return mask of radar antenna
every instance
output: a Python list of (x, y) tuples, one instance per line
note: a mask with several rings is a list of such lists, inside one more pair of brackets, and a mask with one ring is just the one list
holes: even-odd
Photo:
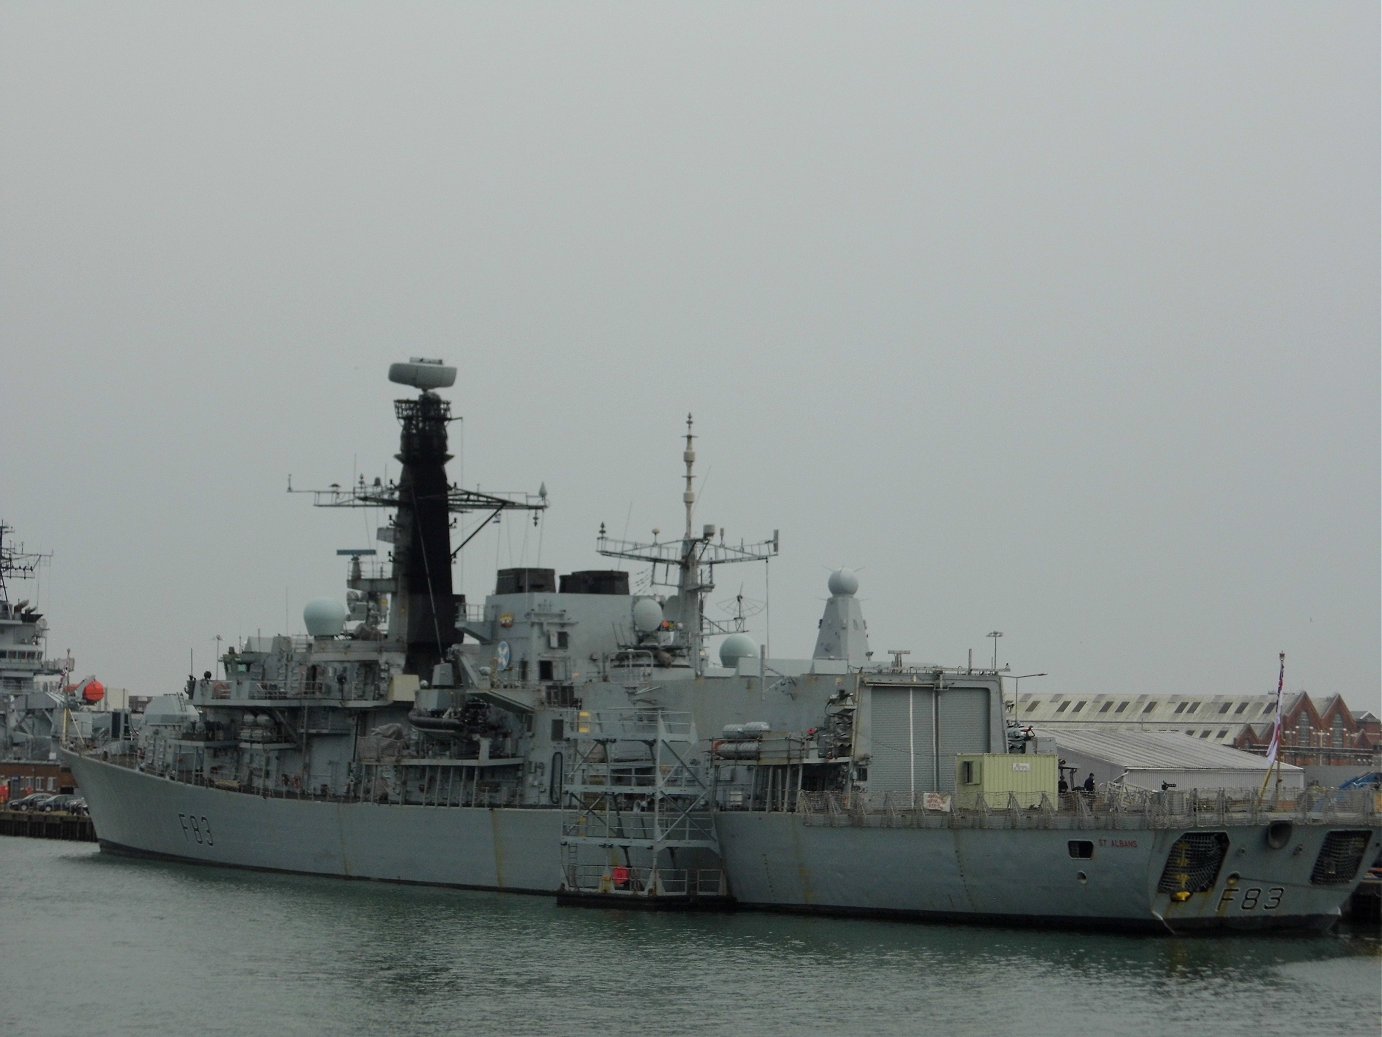
[(10, 576), (20, 579), (31, 579), (41, 564), (51, 557), (49, 554), (25, 551), (22, 544), (16, 547), (12, 541), (13, 528), (0, 522), (0, 601), (8, 602), (9, 598), (6, 578)]

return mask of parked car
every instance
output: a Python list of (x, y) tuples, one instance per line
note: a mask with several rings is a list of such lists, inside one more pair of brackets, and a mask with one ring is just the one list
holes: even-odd
[(74, 808), (79, 803), (84, 803), (83, 797), (75, 794), (58, 794), (50, 797), (33, 808), (36, 812), (76, 812)]
[(54, 797), (55, 793), (40, 792), (30, 794), (8, 803), (8, 809), (22, 811), (35, 810), (43, 803)]

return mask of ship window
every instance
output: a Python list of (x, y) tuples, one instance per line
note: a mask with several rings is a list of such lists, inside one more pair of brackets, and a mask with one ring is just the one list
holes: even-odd
[(1210, 732), (1207, 728), (1206, 730), (1202, 731), (1199, 736), (1202, 740), (1208, 737)]
[(1057, 707), (1056, 712), (1058, 714), (1063, 712), (1067, 709), (1070, 704), (1068, 701), (1062, 703)]
[(1068, 847), (1069, 856), (1073, 859), (1092, 859), (1093, 855), (1093, 842), (1089, 840), (1069, 840)]
[(553, 676), (553, 666), (551, 660), (539, 660), (539, 680), (551, 680)]
[(569, 632), (564, 630), (557, 632), (557, 647), (560, 649), (565, 649), (569, 647)]
[(1221, 729), (1218, 733), (1217, 738), (1221, 740), (1225, 738), (1228, 733), (1228, 729)]
[(1109, 711), (1113, 704), (1112, 702), (1105, 702), (1101, 707), (1099, 711), (1101, 714)]
[(1040, 704), (1039, 700), (1034, 700), (1029, 702), (1025, 712), (1030, 713), (1036, 710)]
[(1249, 703), (1245, 701), (1245, 702), (1239, 704), (1237, 708), (1234, 711), (1235, 715), (1241, 714), (1246, 708)]
[(1086, 703), (1083, 700), (1075, 704), (1075, 705), (1071, 711), (1072, 713), (1076, 713), (1082, 710)]
[(1175, 713), (1178, 714), (1184, 712), (1187, 704), (1185, 702), (1181, 702), (1176, 706)]
[(1122, 713), (1126, 708), (1128, 704), (1127, 702), (1120, 702), (1116, 708), (1115, 713)]
[(1192, 713), (1196, 712), (1200, 703), (1198, 702), (1193, 702), (1189, 704), (1188, 713)]
[(1219, 713), (1223, 714), (1227, 713), (1230, 707), (1231, 703), (1224, 703), (1220, 708)]
[(1272, 711), (1274, 703), (1270, 701), (1264, 705), (1260, 715), (1266, 715)]
[(556, 742), (564, 741), (564, 718), (560, 717), (556, 717), (551, 719), (551, 741)]
[(1148, 702), (1143, 711), (1144, 714), (1151, 713), (1157, 704), (1153, 701), (1152, 702)]

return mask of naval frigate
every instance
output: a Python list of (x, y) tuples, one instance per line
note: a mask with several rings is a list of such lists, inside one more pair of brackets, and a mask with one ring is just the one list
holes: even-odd
[(454, 515), (483, 524), (509, 511), (541, 517), (548, 495), (469, 492), (447, 481), (449, 403), (437, 392), (454, 384), (455, 368), (419, 358), (390, 368), (390, 379), (418, 392), (394, 403), (400, 427), (401, 476), (317, 492), (318, 506), (388, 508), (390, 557), (380, 565), (373, 550), (349, 551), (346, 599), (312, 601), (304, 612), (306, 636), (251, 637), (223, 654), (222, 668), (151, 702), (133, 738), (75, 740), (64, 752), (88, 802), (102, 850), (211, 865), (549, 895), (571, 902), (662, 907), (719, 906), (1068, 927), (1188, 931), (1328, 928), (1382, 845), (1382, 823), (1371, 795), (1307, 804), (1236, 789), (1148, 792), (1118, 786), (1063, 792), (1056, 755), (1008, 720), (1000, 670), (873, 661), (854, 572), (833, 571), (810, 659), (771, 658), (737, 622), (716, 620), (705, 605), (720, 567), (775, 558), (779, 535), (736, 544), (714, 525), (695, 526), (695, 437), (686, 419), (682, 536), (635, 543), (599, 533), (598, 554), (649, 574), (633, 591), (627, 569), (501, 568), (483, 603), (469, 603), (452, 583)]

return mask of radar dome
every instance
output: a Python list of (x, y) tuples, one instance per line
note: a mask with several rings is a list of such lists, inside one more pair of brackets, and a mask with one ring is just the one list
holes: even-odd
[(729, 667), (734, 667), (739, 659), (756, 657), (758, 653), (758, 648), (754, 641), (746, 635), (741, 633), (729, 635), (722, 643), (719, 652), (722, 665)]
[(852, 595), (857, 592), (859, 585), (857, 576), (850, 570), (846, 568), (841, 568), (832, 572), (829, 578), (828, 585), (829, 590), (832, 595)]
[(332, 637), (341, 634), (348, 613), (344, 604), (334, 599), (326, 598), (319, 598), (308, 603), (304, 608), (303, 617), (308, 634), (313, 637)]
[(664, 616), (662, 607), (655, 599), (647, 597), (642, 597), (635, 600), (632, 606), (632, 619), (635, 630), (639, 635), (655, 632), (662, 624)]

